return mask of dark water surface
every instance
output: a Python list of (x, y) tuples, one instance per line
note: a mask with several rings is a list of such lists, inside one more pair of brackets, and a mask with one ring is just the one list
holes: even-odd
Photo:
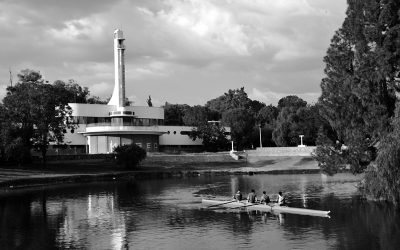
[[(359, 178), (349, 174), (341, 174), (331, 177), (315, 174), (306, 175), (264, 175), (242, 176), (203, 176), (179, 179), (155, 180), (142, 180), (59, 186), (28, 190), (18, 190), (0, 194), (0, 249), (51, 249), (55, 248), (86, 249), (286, 249), (400, 249), (400, 223), (399, 212), (390, 205), (367, 202), (361, 199), (356, 188)], [(291, 206), (312, 208), (331, 211), (331, 218), (325, 218), (300, 215), (288, 215), (218, 209), (205, 209), (200, 202), (202, 197), (227, 198), (233, 195), (237, 187), (247, 194), (253, 187), (259, 195), (264, 189), (271, 194), (283, 190), (286, 194)]]

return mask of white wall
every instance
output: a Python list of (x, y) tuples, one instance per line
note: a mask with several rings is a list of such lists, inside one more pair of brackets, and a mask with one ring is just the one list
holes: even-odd
[[(202, 145), (202, 140), (198, 139), (194, 140), (190, 139), (188, 135), (181, 135), (180, 132), (183, 131), (191, 131), (193, 127), (185, 126), (159, 126), (160, 130), (161, 131), (165, 132), (165, 133), (161, 135), (159, 139), (159, 143), (161, 146), (164, 145)], [(171, 132), (169, 134), (166, 132)]]

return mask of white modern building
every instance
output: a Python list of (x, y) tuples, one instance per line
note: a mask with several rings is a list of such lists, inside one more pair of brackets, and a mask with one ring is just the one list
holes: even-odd
[(114, 33), (114, 51), (115, 77), (114, 90), (111, 98), (108, 104), (91, 104), (69, 103), (73, 111), (72, 115), (74, 120), (78, 126), (75, 130), (68, 132), (65, 136), (65, 140), (68, 145), (68, 151), (74, 151), (80, 153), (99, 154), (112, 152), (115, 146), (135, 143), (150, 152), (172, 150), (186, 150), (191, 151), (195, 148), (200, 148), (203, 142), (198, 139), (194, 141), (187, 136), (192, 131), (192, 127), (180, 126), (164, 126), (164, 109), (159, 107), (135, 106), (125, 106), (125, 69), (124, 54), (125, 50), (123, 34), (121, 30), (117, 29)]

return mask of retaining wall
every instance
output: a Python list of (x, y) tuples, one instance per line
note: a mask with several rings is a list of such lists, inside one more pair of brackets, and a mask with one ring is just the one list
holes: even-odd
[(305, 147), (269, 147), (257, 148), (256, 150), (248, 151), (249, 154), (252, 154), (260, 156), (311, 156), (313, 151), (317, 148), (314, 146), (309, 146)]
[(214, 153), (208, 154), (206, 153), (202, 154), (203, 153), (188, 154), (168, 155), (162, 154), (148, 154), (147, 158), (142, 162), (146, 163), (154, 163), (159, 162), (166, 163), (164, 162), (176, 163), (193, 162), (197, 163), (202, 162), (236, 162), (229, 154), (228, 152), (225, 152), (221, 153)]

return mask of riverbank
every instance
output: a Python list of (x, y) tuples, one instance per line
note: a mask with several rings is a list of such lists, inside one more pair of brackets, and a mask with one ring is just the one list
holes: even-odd
[(242, 154), (241, 159), (237, 161), (233, 159), (226, 153), (210, 153), (206, 154), (194, 154), (172, 155), (159, 154), (151, 155), (137, 168), (133, 170), (127, 170), (119, 166), (112, 160), (97, 159), (91, 160), (57, 161), (50, 162), (44, 167), (40, 165), (34, 165), (21, 168), (8, 166), (0, 168), (0, 188), (4, 190), (19, 188), (63, 183), (86, 182), (124, 179), (165, 178), (195, 177), (201, 175), (270, 174), (301, 173), (309, 173), (320, 172), (317, 163), (311, 156), (292, 156), (288, 157), (282, 156), (263, 156), (247, 154)]

